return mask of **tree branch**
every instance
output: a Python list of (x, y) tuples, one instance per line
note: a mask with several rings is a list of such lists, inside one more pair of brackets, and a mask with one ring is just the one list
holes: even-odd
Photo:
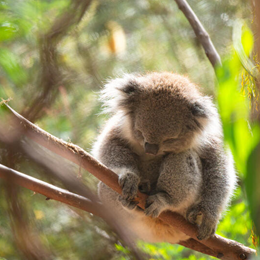
[(213, 44), (209, 36), (209, 35), (201, 23), (198, 18), (189, 5), (186, 0), (175, 0), (175, 1), (179, 8), (183, 13), (188, 20), (193, 29), (194, 32), (199, 41), (204, 49), (205, 52), (209, 60), (215, 69), (216, 65), (221, 65), (221, 61), (220, 57)]
[(98, 206), (88, 199), (84, 197), (47, 183), (38, 179), (19, 172), (0, 164), (0, 178), (4, 179), (8, 181), (10, 180), (14, 183), (18, 185), (31, 190), (42, 195), (46, 196), (46, 198), (55, 200), (80, 209), (101, 217), (103, 217), (97, 209)]
[(32, 121), (38, 120), (43, 112), (43, 107), (49, 107), (58, 94), (58, 87), (64, 83), (62, 79), (62, 74), (59, 68), (58, 61), (58, 56), (57, 47), (59, 43), (64, 37), (70, 28), (74, 25), (80, 22), (84, 14), (90, 5), (92, 0), (72, 0), (68, 6), (60, 16), (55, 19), (53, 24), (49, 30), (44, 34), (42, 34), (39, 40), (39, 53), (41, 68), (38, 78), (39, 78), (38, 88), (40, 89), (32, 100), (31, 105), (25, 107), (22, 113), (25, 117), (30, 119)]
[[(95, 203), (88, 199), (84, 197), (74, 193), (68, 191), (47, 183), (38, 179), (19, 172), (0, 164), (0, 178), (4, 179), (11, 182), (12, 184), (16, 184), (23, 187), (45, 196), (49, 199), (55, 200), (85, 211), (93, 214), (102, 218), (105, 217), (99, 209), (102, 205), (98, 203)], [(191, 249), (213, 256), (217, 257), (217, 254), (212, 250), (195, 240), (191, 239), (190, 240), (181, 242), (179, 244)]]
[[(17, 139), (18, 140), (24, 135), (53, 152), (77, 164), (91, 173), (96, 177), (118, 193), (121, 193), (121, 189), (118, 183), (118, 177), (117, 175), (95, 159), (81, 148), (77, 146), (57, 138), (28, 121), (8, 106), (9, 105), (5, 105), (9, 108), (13, 115), (12, 117), (15, 129), (16, 129), (12, 139)], [(191, 240), (193, 242), (198, 246), (198, 242), (211, 249), (215, 256), (225, 260), (232, 259), (248, 259), (251, 255), (255, 254), (255, 250), (249, 248), (235, 241), (229, 240), (217, 235), (215, 235), (207, 240), (197, 241)], [(197, 227), (186, 221), (184, 217), (174, 212), (166, 211), (167, 212), (162, 212), (159, 218), (170, 225), (181, 231), (192, 238), (197, 240)], [(143, 194), (139, 192), (137, 198), (139, 202), (138, 206), (144, 208), (147, 195)], [(0, 128), (0, 139), (8, 139), (5, 129)], [(189, 240), (183, 242), (184, 245), (189, 247)]]
[[(17, 171), (0, 164), (0, 178), (5, 179), (8, 183), (14, 189), (14, 184), (16, 184), (31, 190), (37, 193), (41, 194), (45, 196), (49, 199), (55, 200), (85, 211), (93, 214), (100, 217), (117, 233), (118, 237), (122, 239), (124, 245), (128, 246), (131, 252), (135, 256), (137, 260), (145, 259), (142, 252), (135, 246), (132, 236), (131, 231), (126, 233), (123, 227), (124, 223), (120, 220), (115, 220), (116, 217), (113, 212), (107, 210), (95, 197), (93, 201), (88, 199), (87, 198), (60, 188)], [(17, 224), (22, 223), (19, 220)], [(45, 259), (51, 259), (49, 257)], [(14, 202), (17, 204), (17, 201)]]

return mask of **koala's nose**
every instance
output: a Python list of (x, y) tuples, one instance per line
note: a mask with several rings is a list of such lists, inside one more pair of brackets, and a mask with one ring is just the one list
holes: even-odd
[(157, 154), (159, 149), (159, 145), (155, 144), (151, 144), (146, 142), (144, 146), (145, 153), (150, 154), (156, 155)]

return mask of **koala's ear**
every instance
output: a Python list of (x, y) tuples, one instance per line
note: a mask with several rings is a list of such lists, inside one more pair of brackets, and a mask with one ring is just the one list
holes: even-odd
[(201, 103), (197, 102), (194, 103), (190, 105), (192, 106), (190, 107), (192, 114), (196, 117), (200, 117), (207, 118), (208, 116), (206, 109)]
[(138, 99), (140, 87), (138, 83), (133, 79), (129, 79), (129, 80), (125, 82), (120, 86), (116, 87), (118, 88), (116, 89), (120, 91), (120, 97), (117, 102), (118, 109), (124, 110), (126, 113), (131, 112), (135, 109), (136, 103)]
[(139, 88), (139, 87), (136, 81), (134, 80), (130, 80), (123, 85), (117, 88), (119, 90), (123, 92), (128, 95), (132, 95), (138, 92)]
[(129, 113), (133, 111), (139, 95), (138, 95), (140, 88), (141, 88), (136, 80), (137, 76), (129, 74), (130, 75), (126, 75), (122, 78), (118, 78), (110, 81), (105, 85), (105, 87), (101, 92), (101, 100), (104, 104), (103, 109), (104, 112), (116, 113), (119, 111), (124, 111), (127, 113)]

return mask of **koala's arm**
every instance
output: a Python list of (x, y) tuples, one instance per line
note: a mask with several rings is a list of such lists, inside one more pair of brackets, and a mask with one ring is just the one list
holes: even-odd
[(199, 193), (200, 186), (202, 181), (201, 163), (198, 154), (194, 152), (190, 151), (186, 151), (178, 154), (170, 154), (165, 157), (163, 162), (161, 166), (160, 173), (157, 183), (156, 190), (156, 194), (149, 196), (147, 200), (145, 212), (148, 216), (157, 217), (163, 211), (169, 209), (175, 211), (182, 212), (186, 208), (191, 205), (192, 202), (194, 202)]
[(219, 220), (222, 212), (226, 206), (235, 186), (236, 180), (232, 157), (226, 154), (222, 145), (223, 144), (215, 144), (206, 148), (201, 156), (202, 163), (203, 169), (203, 182), (201, 194), (201, 198), (200, 202), (194, 205), (188, 209), (187, 214), (187, 218), (191, 223), (195, 223), (198, 215), (202, 215), (202, 221), (199, 227), (198, 234), (198, 239), (202, 240), (207, 238), (215, 233), (216, 227)]
[(121, 138), (119, 136), (113, 135), (108, 135), (102, 142), (99, 146), (98, 159), (108, 167), (116, 171), (117, 174), (120, 174), (115, 170), (118, 169), (124, 169), (124, 168), (131, 172), (138, 173), (137, 160), (138, 159), (136, 154), (131, 150), (126, 141), (125, 141)]
[(123, 205), (132, 208), (130, 207), (135, 206), (124, 200), (130, 201), (135, 198), (138, 190), (138, 186), (140, 181), (138, 167), (138, 157), (130, 148), (125, 140), (119, 136), (116, 130), (111, 130), (102, 140), (98, 140), (98, 151), (94, 155), (104, 164), (113, 171), (118, 174), (119, 178), (119, 184), (122, 188), (122, 197), (120, 197)]

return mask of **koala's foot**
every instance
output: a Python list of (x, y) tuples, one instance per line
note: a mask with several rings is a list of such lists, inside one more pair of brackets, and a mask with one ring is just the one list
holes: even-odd
[(167, 205), (165, 197), (165, 194), (161, 192), (158, 193), (154, 195), (152, 195), (147, 198), (144, 213), (148, 216), (150, 216), (154, 218), (158, 217), (162, 211), (166, 209), (166, 205)]
[(206, 208), (199, 204), (188, 209), (186, 215), (187, 220), (193, 224), (198, 224), (197, 221), (198, 217), (201, 217), (201, 223), (199, 224), (197, 237), (200, 241), (201, 240), (207, 239), (215, 233), (218, 221), (218, 220), (217, 216), (212, 214), (210, 211), (205, 209)]
[(126, 173), (119, 176), (119, 184), (122, 189), (122, 195), (121, 195), (124, 200), (126, 200), (130, 201), (137, 197), (138, 187), (140, 180), (139, 176), (133, 173)]

